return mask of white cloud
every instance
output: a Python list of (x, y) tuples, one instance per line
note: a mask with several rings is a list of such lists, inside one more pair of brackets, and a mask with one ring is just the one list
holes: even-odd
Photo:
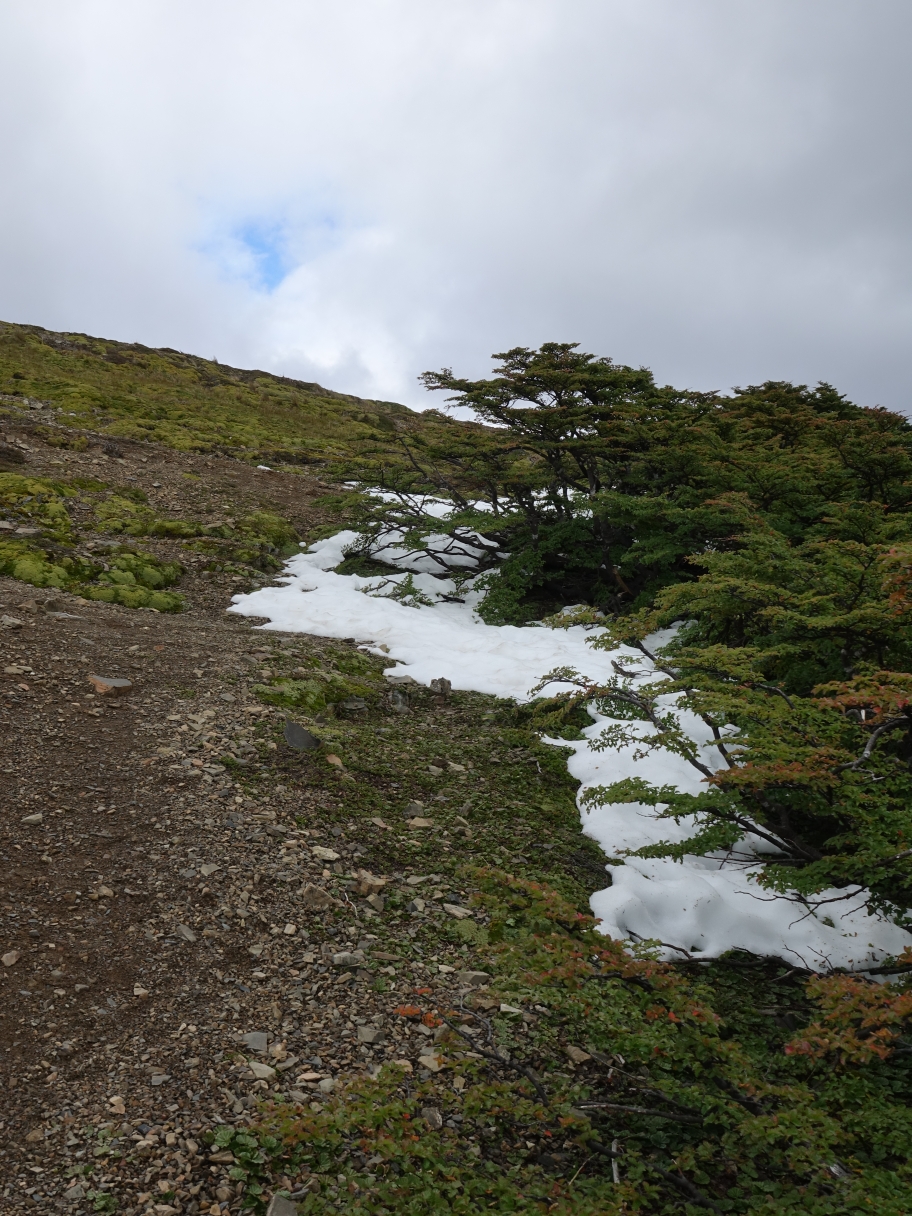
[(908, 45), (912, 14), (899, 0), (764, 0), (450, 0), (355, 0), (329, 5), (306, 0), (116, 2), (112, 0), (20, 0), (0, 12), (6, 66), (0, 85), (4, 122), (0, 136), (0, 317), (189, 349), (242, 365), (264, 366), (355, 392), (423, 404), (416, 373), (443, 364), (481, 375), (492, 351), (556, 338), (653, 369), (661, 381), (720, 388), (770, 377), (832, 380), (860, 401), (906, 406), (910, 299)]

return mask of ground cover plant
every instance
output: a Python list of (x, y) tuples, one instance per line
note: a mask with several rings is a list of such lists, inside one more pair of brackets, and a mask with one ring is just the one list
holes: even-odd
[[(738, 727), (738, 763), (709, 785), (698, 807), (660, 789), (612, 790), (700, 817), (698, 848), (728, 847), (744, 817), (777, 837), (764, 880), (812, 901), (823, 883), (855, 884), (896, 917), (906, 908), (908, 587), (905, 423), (843, 402), (832, 390), (768, 386), (716, 401), (653, 387), (646, 373), (602, 366), (587, 384), (585, 357), (561, 348), (515, 355), (514, 364), (560, 388), (565, 357), (582, 397), (608, 412), (597, 425), (579, 412), (566, 440), (497, 430), (452, 425), (453, 444), (407, 434), (387, 463), (353, 452), (343, 470), (402, 495), (384, 510), (345, 486), (320, 487), (339, 510), (299, 518), (276, 498), (239, 508), (226, 487), (196, 493), (183, 465), (160, 502), (113, 477), (11, 467), (2, 514), (17, 526), (0, 540), (45, 570), (79, 553), (100, 578), (128, 556), (185, 566), (177, 582), (190, 610), (178, 617), (119, 612), (117, 603), (71, 608), (97, 662), (118, 630), (126, 674), (157, 691), (135, 722), (146, 740), (134, 758), (124, 704), (74, 719), (73, 729), (111, 752), (73, 751), (92, 839), (113, 861), (90, 854), (118, 896), (97, 898), (98, 952), (120, 957), (116, 1010), (99, 987), (58, 999), (52, 987), (8, 991), (5, 1026), (15, 1058), (33, 1051), (35, 1082), (10, 1091), (9, 1106), (69, 1101), (97, 1080), (98, 1113), (64, 1123), (83, 1197), (71, 1211), (263, 1211), (272, 1193), (293, 1194), (302, 1213), (438, 1213), (907, 1212), (912, 1208), (909, 971), (901, 960), (884, 975), (819, 974), (739, 952), (714, 961), (658, 962), (648, 944), (628, 952), (595, 931), (587, 899), (610, 880), (602, 854), (581, 832), (564, 754), (541, 735), (578, 739), (593, 697), (625, 728), (689, 747), (662, 695), (679, 697), (720, 728)], [(385, 681), (385, 658), (316, 637), (258, 632), (222, 612), (233, 592), (276, 567), (294, 540), (353, 520), (421, 547), (426, 531), (484, 530), (491, 619), (569, 621), (563, 606), (658, 659), (658, 683), (618, 671), (616, 681), (524, 705)], [(64, 661), (70, 621), (20, 614), (11, 676), (10, 754), (49, 742), (57, 769), (69, 755), (63, 727), (28, 718), (31, 695), (52, 696), (51, 659)], [(338, 1055), (335, 1090), (292, 1094), (297, 1070), (255, 1083), (233, 1031), (264, 1027), (303, 1059)], [(61, 908), (76, 879), (50, 864), (50, 833), (68, 830), (76, 811), (64, 796), (31, 879), (11, 868), (6, 881), (62, 948)], [(71, 428), (17, 401), (7, 405), (24, 438), (46, 425), (60, 456), (104, 442), (110, 419)], [(340, 855), (307, 871), (335, 901), (319, 915), (301, 911), (293, 857), (317, 841)], [(50, 1048), (92, 1025), (109, 1038), (96, 1069)], [(46, 1138), (24, 1147), (46, 1186), (58, 1148), (51, 1123)], [(663, 656), (649, 649), (650, 631), (679, 619), (689, 622)], [(179, 1126), (212, 1110), (195, 1157), (184, 1151)], [(207, 879), (179, 877), (190, 859), (172, 832), (214, 865)], [(462, 513), (444, 521), (422, 510), (425, 496), (450, 497)], [(389, 572), (368, 547), (349, 556), (350, 569)], [(365, 870), (388, 876), (377, 907), (365, 898)], [(302, 751), (288, 743), (288, 717), (320, 743)], [(596, 472), (561, 490), (555, 469), (589, 467)], [(347, 966), (320, 963), (324, 947), (363, 955)], [(175, 1076), (152, 1089), (138, 1075), (151, 1062)], [(153, 1126), (173, 1159), (154, 1174)], [(375, 1048), (356, 1038), (361, 1022), (385, 1032)], [(64, 883), (40, 913), (39, 882)], [(677, 481), (661, 472), (680, 435)], [(309, 926), (310, 939), (284, 936), (286, 920)], [(116, 793), (102, 791), (116, 765), (127, 765)], [(132, 996), (145, 967), (153, 997)], [(10, 821), (31, 850), (17, 805)], [(110, 1108), (126, 1094), (127, 1123)], [(231, 510), (202, 512), (206, 496)], [(197, 461), (193, 478), (215, 476)]]

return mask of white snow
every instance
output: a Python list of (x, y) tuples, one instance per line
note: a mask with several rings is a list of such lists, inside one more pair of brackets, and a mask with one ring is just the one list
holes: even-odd
[[(399, 665), (389, 669), (426, 685), (441, 676), (455, 687), (523, 701), (543, 676), (557, 667), (571, 667), (597, 683), (614, 676), (613, 659), (626, 666), (642, 657), (624, 648), (609, 653), (591, 648), (591, 631), (581, 626), (559, 631), (540, 627), (488, 626), (473, 612), (479, 593), (432, 575), (435, 563), (392, 545), (382, 556), (412, 573), (413, 585), (434, 604), (415, 608), (388, 596), (407, 575), (368, 578), (335, 574), (346, 547), (358, 539), (355, 532), (342, 532), (288, 561), (280, 584), (235, 597), (231, 612), (269, 620), (262, 628), (340, 638), (354, 637), (374, 654), (386, 654)], [(612, 885), (592, 895), (591, 906), (603, 933), (627, 941), (657, 940), (663, 958), (709, 958), (734, 948), (776, 957), (814, 970), (871, 965), (912, 945), (912, 936), (891, 922), (860, 910), (864, 894), (811, 908), (763, 889), (751, 876), (751, 860), (770, 848), (755, 836), (739, 843), (738, 857), (687, 857), (683, 860), (629, 858), (610, 867)], [(698, 792), (701, 776), (680, 757), (661, 750), (636, 761), (633, 746), (598, 752), (589, 745), (611, 721), (594, 712), (584, 741), (568, 744), (570, 773), (581, 782), (580, 800), (588, 788), (637, 775), (655, 785), (672, 784), (683, 792)], [(580, 801), (583, 829), (611, 858), (661, 840), (681, 840), (691, 834), (692, 825), (658, 818), (654, 809), (638, 804), (586, 806)], [(701, 747), (702, 760), (714, 769), (719, 761), (698, 718), (684, 716), (684, 725)], [(440, 597), (457, 595), (466, 602), (447, 602)], [(817, 901), (850, 892), (826, 892)], [(549, 693), (568, 686), (550, 685)]]

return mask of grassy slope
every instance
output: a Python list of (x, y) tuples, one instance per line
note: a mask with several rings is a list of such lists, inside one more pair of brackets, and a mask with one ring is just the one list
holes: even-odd
[(392, 449), (396, 432), (444, 424), (437, 414), (427, 419), (395, 403), (365, 400), (258, 370), (241, 370), (180, 352), (44, 330), (40, 327), (0, 323), (0, 393), (46, 401), (61, 413), (61, 421), (119, 437), (160, 442), (179, 450), (206, 451), (221, 448), (244, 454), (298, 462), (342, 458), (367, 446)]

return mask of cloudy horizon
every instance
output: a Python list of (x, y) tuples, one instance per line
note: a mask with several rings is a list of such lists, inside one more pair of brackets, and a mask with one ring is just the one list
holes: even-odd
[(800, 6), (786, 0), (458, 0), (439, 6), (411, 0), (351, 0), (347, 3), (142, 0), (51, 0), (40, 7), (15, 0), (0, 13), (4, 46), (0, 267), (0, 318), (188, 351), (238, 366), (255, 366), (365, 396), (436, 407), (416, 382), (419, 372), (447, 365), (466, 375), (488, 374), (491, 352), (555, 339), (653, 371), (660, 382), (719, 391), (765, 379), (832, 382), (856, 401), (912, 412), (907, 346), (912, 307), (908, 53), (912, 12), (896, 0), (806, 0)]

